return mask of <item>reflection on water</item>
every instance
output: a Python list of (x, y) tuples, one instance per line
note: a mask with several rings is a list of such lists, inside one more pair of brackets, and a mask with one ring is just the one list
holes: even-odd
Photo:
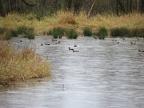
[[(37, 53), (42, 54), (52, 65), (52, 71), (54, 74), (54, 78), (49, 81), (43, 81), (39, 82), (34, 85), (24, 84), (14, 87), (7, 88), (0, 92), (0, 108), (143, 108), (144, 104), (144, 69), (144, 53), (138, 51), (138, 49), (144, 48), (144, 41), (142, 40), (136, 42), (136, 45), (131, 45), (131, 41), (138, 40), (134, 38), (128, 38), (124, 41), (118, 38), (119, 43), (115, 42), (114, 39), (108, 38), (105, 40), (95, 40), (91, 38), (80, 37), (76, 40), (61, 39), (59, 44), (51, 40), (51, 37), (36, 37), (36, 39), (31, 41), (24, 39), (22, 43), (20, 38), (16, 38), (12, 40), (14, 47), (20, 49), (24, 47), (32, 47), (36, 49)], [(72, 47), (76, 43), (78, 52), (74, 52), (68, 49), (68, 47)], [(51, 45), (45, 45), (45, 43), (49, 43)]]

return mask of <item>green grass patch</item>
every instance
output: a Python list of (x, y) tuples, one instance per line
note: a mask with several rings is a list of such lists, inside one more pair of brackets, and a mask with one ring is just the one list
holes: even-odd
[(78, 32), (73, 29), (67, 29), (66, 31), (66, 35), (68, 39), (77, 39), (78, 35)]
[(24, 26), (20, 26), (18, 27), (17, 28), (17, 33), (20, 34), (25, 34), (25, 33), (27, 29), (28, 28)]
[(18, 37), (18, 33), (17, 30), (10, 30), (12, 37)]
[(84, 36), (92, 36), (92, 29), (88, 28), (84, 28), (83, 31)]
[(25, 32), (25, 37), (27, 37), (29, 39), (35, 39), (35, 37), (34, 28), (32, 26), (31, 28), (27, 28), (27, 30)]
[(135, 28), (137, 29), (132, 29), (131, 32), (131, 36), (136, 37), (144, 37), (144, 29), (142, 28)]
[(106, 28), (102, 27), (100, 28), (99, 29), (97, 34), (99, 39), (105, 39), (106, 36), (108, 36), (108, 32)]
[(36, 78), (49, 77), (51, 76), (50, 69), (50, 65), (49, 63), (45, 61), (43, 57), (35, 53), (36, 52), (32, 49), (25, 48), (21, 51), (14, 51), (12, 47), (8, 47), (5, 42), (1, 41), (0, 44), (0, 84), (6, 85), (7, 84), (14, 82), (24, 81), (29, 79)]
[(130, 30), (124, 27), (120, 27), (122, 28), (114, 28), (110, 30), (110, 35), (113, 37), (119, 37), (120, 36), (125, 37), (129, 37), (131, 33)]
[(64, 28), (58, 27), (54, 28), (53, 29), (52, 34), (54, 38), (62, 38), (63, 34), (64, 36), (64, 30), (65, 32)]

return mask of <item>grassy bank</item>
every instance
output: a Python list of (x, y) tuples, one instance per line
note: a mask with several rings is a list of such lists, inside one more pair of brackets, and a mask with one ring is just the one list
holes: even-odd
[(83, 33), (83, 29), (87, 27), (87, 28), (91, 28), (95, 33), (96, 30), (97, 32), (99, 28), (104, 27), (109, 31), (109, 30), (113, 28), (117, 28), (124, 27), (130, 29), (140, 28), (144, 28), (144, 14), (136, 14), (136, 13), (124, 15), (123, 16), (109, 15), (108, 14), (102, 15), (98, 15), (88, 18), (87, 19), (87, 15), (83, 12), (77, 15), (75, 15), (71, 12), (64, 12), (60, 11), (55, 14), (51, 16), (41, 18), (40, 22), (35, 15), (31, 14), (25, 15), (13, 14), (9, 14), (4, 18), (0, 17), (0, 27), (6, 28), (9, 29), (15, 29), (20, 26), (31, 27), (33, 27), (35, 30), (36, 35), (41, 35), (45, 34), (49, 31), (53, 29), (55, 27), (59, 27), (75, 29), (79, 34), (81, 34)]
[(32, 49), (28, 49), (26, 48), (21, 51), (14, 51), (11, 46), (7, 46), (5, 42), (0, 41), (0, 84), (4, 85), (8, 84), (12, 82), (24, 81), (29, 79), (36, 78), (49, 77), (51, 76), (50, 71), (50, 65), (39, 55), (35, 54), (35, 53)]

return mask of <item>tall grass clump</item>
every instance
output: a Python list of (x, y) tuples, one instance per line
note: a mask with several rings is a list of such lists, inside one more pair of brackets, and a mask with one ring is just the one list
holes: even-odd
[(58, 27), (54, 28), (53, 29), (52, 34), (54, 38), (62, 38), (62, 37), (64, 34), (64, 28)]
[(1, 41), (0, 44), (0, 84), (5, 85), (14, 82), (24, 81), (29, 79), (36, 78), (49, 77), (51, 76), (50, 71), (50, 64), (43, 59), (43, 57), (35, 53), (36, 52), (32, 49), (25, 48), (21, 51), (17, 51), (13, 50), (13, 48), (7, 45), (6, 44), (6, 43)]
[(99, 39), (105, 39), (106, 36), (108, 36), (108, 32), (106, 28), (105, 27), (101, 27), (101, 29), (100, 27), (97, 34)]
[(17, 33), (20, 34), (25, 34), (25, 33), (27, 29), (27, 27), (23, 26), (18, 26), (17, 29)]
[(121, 36), (124, 37), (122, 36), (129, 37), (130, 35), (130, 30), (124, 27), (120, 27), (122, 28), (114, 28), (110, 30), (110, 33), (112, 37), (117, 37)]
[(84, 28), (83, 31), (84, 36), (92, 36), (92, 30), (89, 28)]
[(27, 30), (25, 32), (25, 37), (29, 39), (35, 39), (35, 37), (34, 28), (32, 26), (31, 28), (27, 28)]
[(135, 28), (137, 29), (132, 29), (131, 31), (131, 35), (134, 37), (144, 37), (144, 29), (142, 28)]
[(66, 35), (68, 39), (77, 39), (78, 35), (78, 32), (73, 29), (67, 29), (66, 31)]

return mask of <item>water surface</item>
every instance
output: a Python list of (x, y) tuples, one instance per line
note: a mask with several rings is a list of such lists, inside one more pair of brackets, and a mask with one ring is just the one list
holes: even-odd
[[(91, 38), (85, 37), (80, 37), (76, 40), (60, 39), (60, 45), (56, 41), (52, 41), (52, 37), (42, 36), (44, 37), (36, 37), (36, 39), (30, 41), (26, 39), (22, 38), (15, 38), (10, 41), (15, 47), (15, 49), (20, 49), (24, 47), (31, 47), (35, 48), (36, 52), (43, 55), (52, 65), (52, 72), (55, 76), (49, 81), (43, 80), (32, 85), (26, 83), (18, 85), (14, 87), (10, 87), (0, 91), (0, 108), (143, 108), (144, 106), (144, 53), (138, 51), (138, 49), (144, 49), (144, 41), (142, 40), (139, 41), (135, 38), (126, 38), (126, 42), (119, 38), (114, 39), (112, 38), (108, 38), (104, 40), (96, 40)], [(69, 50), (68, 47), (74, 48), (75, 43), (77, 45), (76, 50), (79, 50), (79, 52), (74, 52)], [(135, 42), (137, 43), (131, 46), (131, 42)], [(49, 43), (51, 45), (45, 45), (45, 43)]]

